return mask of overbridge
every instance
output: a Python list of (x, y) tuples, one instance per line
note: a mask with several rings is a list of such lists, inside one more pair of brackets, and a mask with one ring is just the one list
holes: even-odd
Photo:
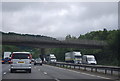
[(2, 39), (2, 45), (9, 45), (24, 46), (31, 47), (40, 48), (41, 51), (40, 51), (42, 55), (40, 56), (42, 59), (43, 60), (45, 53), (45, 48), (73, 48), (88, 49), (100, 49), (105, 48), (103, 47), (107, 45), (107, 43), (103, 41), (89, 40), (67, 40), (61, 41), (54, 38), (42, 36), (32, 35), (27, 35), (15, 34), (3, 33), (1, 37), (0, 35), (0, 39)]
[(13, 45), (22, 46), (26, 46), (40, 48), (78, 48), (83, 49), (81, 48), (88, 49), (102, 49), (105, 45), (106, 47), (107, 43), (103, 41), (89, 40), (81, 40), (83, 39), (79, 40), (67, 40), (61, 41), (54, 38), (50, 38), (42, 37), (43, 36), (39, 37), (35, 36), (21, 35), (17, 35), (11, 34), (13, 35), (9, 34), (2, 34), (2, 39), (1, 37), (2, 41), (2, 45)]

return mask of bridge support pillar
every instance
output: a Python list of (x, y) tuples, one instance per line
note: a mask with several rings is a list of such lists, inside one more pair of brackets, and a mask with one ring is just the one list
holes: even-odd
[(44, 61), (45, 55), (45, 48), (41, 48), (40, 50), (41, 54), (40, 57), (42, 60), (43, 61)]

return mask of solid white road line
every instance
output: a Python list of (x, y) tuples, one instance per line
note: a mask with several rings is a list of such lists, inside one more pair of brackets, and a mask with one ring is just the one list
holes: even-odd
[(55, 78), (56, 81), (61, 81), (59, 79)]
[(79, 72), (72, 70), (62, 68), (53, 66), (49, 66), (52, 67), (54, 67), (60, 69), (69, 71), (82, 74), (90, 76), (97, 77), (104, 79), (112, 79), (110, 78), (104, 77), (91, 74), (80, 72)]

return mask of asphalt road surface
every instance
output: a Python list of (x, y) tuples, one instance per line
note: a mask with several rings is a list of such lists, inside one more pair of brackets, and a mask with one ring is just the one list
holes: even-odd
[(2, 79), (52, 79), (56, 81), (60, 81), (62, 79), (102, 79), (109, 80), (113, 79), (112, 80), (116, 78), (101, 76), (95, 74), (94, 76), (94, 74), (86, 73), (78, 71), (68, 70), (70, 69), (65, 69), (57, 67), (46, 65), (41, 65), (43, 66), (37, 65), (32, 65), (32, 72), (30, 73), (26, 73), (25, 71), (21, 71), (14, 73), (10, 73), (10, 65), (8, 64), (3, 64), (2, 67)]

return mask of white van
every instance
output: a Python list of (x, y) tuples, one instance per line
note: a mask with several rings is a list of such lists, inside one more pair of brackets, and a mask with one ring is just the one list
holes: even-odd
[(53, 63), (57, 62), (56, 57), (54, 54), (48, 54), (46, 59), (47, 59), (48, 64), (49, 63)]
[(82, 63), (85, 64), (97, 64), (95, 57), (92, 55), (83, 55), (82, 59)]
[(11, 56), (11, 63), (10, 70), (11, 68), (11, 73), (15, 72), (17, 70), (25, 70), (30, 73), (31, 73), (31, 64), (32, 54), (31, 56), (30, 52), (13, 52)]

